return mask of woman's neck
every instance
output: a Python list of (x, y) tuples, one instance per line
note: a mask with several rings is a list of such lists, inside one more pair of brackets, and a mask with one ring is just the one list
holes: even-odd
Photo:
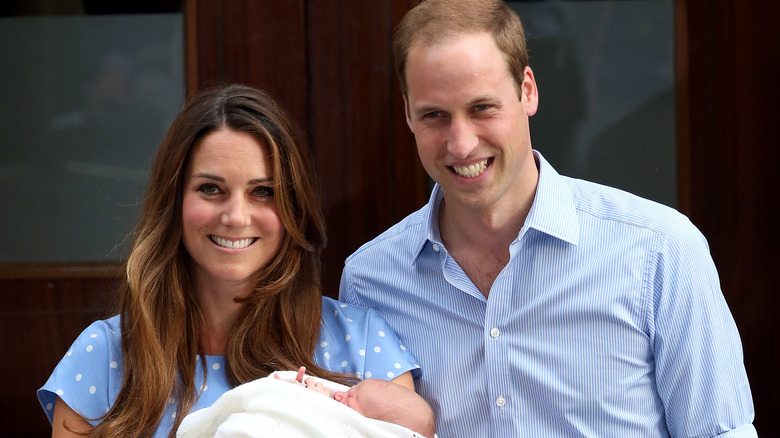
[(214, 355), (226, 355), (228, 336), (239, 311), (243, 304), (235, 302), (235, 298), (245, 294), (238, 288), (216, 288), (211, 285), (198, 285), (198, 298), (203, 318), (202, 323), (199, 342), (203, 354)]

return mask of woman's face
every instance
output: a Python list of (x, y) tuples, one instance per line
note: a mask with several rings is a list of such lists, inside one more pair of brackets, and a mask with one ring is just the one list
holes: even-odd
[(209, 134), (193, 147), (188, 165), (185, 170), (182, 203), (183, 227), (183, 244), (195, 263), (196, 278), (200, 286), (219, 287), (243, 283), (254, 273), (266, 265), (278, 253), (285, 231), (274, 200), (272, 167), (267, 146), (253, 135), (224, 128)]

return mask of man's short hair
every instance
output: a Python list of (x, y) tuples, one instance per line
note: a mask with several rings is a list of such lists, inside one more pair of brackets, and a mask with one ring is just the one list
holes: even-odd
[(510, 73), (514, 79), (519, 94), (524, 75), (524, 69), (529, 63), (525, 34), (519, 16), (502, 0), (425, 0), (407, 13), (397, 27), (392, 44), (396, 73), (399, 79), (402, 94), (408, 98), (408, 89), (405, 69), (409, 52), (412, 46), (418, 44), (432, 45), (455, 38), (461, 34), (487, 32), (492, 35), (497, 46), (503, 54)]

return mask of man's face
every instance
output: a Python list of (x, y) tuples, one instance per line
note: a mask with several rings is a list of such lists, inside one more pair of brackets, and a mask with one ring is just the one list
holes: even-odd
[(406, 103), (408, 124), (415, 136), (420, 159), (427, 172), (442, 188), (448, 205), (452, 203), (469, 210), (513, 208), (513, 198), (535, 189), (537, 175), (531, 147), (528, 123), (528, 117), (535, 113), (537, 105), (536, 85), (530, 68), (526, 68), (519, 95), (515, 82), (509, 72), (505, 59), (489, 33), (470, 33), (430, 45), (414, 44), (409, 52), (406, 65), (408, 92)]

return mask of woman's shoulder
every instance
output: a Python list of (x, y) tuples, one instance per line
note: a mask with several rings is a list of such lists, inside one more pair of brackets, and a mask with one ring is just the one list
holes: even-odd
[(379, 350), (383, 345), (392, 349), (406, 350), (399, 340), (396, 334), (384, 318), (377, 310), (340, 302), (329, 298), (323, 298), (322, 324), (320, 336), (327, 343), (329, 337), (341, 344), (359, 349), (360, 355), (364, 354), (364, 349), (368, 347)]
[(339, 325), (361, 325), (370, 322), (372, 319), (381, 318), (377, 312), (371, 309), (351, 304), (344, 303), (328, 297), (322, 297), (322, 319), (325, 324), (331, 323)]
[(45, 384), (38, 391), (39, 400), (50, 420), (52, 420), (53, 408), (57, 396), (73, 409), (86, 418), (96, 418), (105, 413), (106, 409), (115, 398), (122, 381), (122, 368), (121, 337), (119, 317), (115, 316), (107, 319), (95, 321), (82, 331), (60, 361)]
[(118, 314), (114, 316), (106, 319), (97, 320), (93, 322), (82, 331), (75, 340), (70, 350), (73, 350), (78, 347), (83, 346), (91, 351), (99, 346), (104, 347), (109, 347), (121, 342), (120, 318)]
[(315, 353), (315, 359), (320, 366), (330, 370), (352, 374), (360, 378), (374, 378), (391, 379), (400, 375), (407, 371), (412, 371), (419, 377), (419, 366), (392, 329), (377, 310), (344, 303), (328, 298), (323, 298), (322, 322), (319, 341)]
[(97, 320), (90, 324), (85, 331), (89, 331), (90, 329), (94, 331), (98, 331), (115, 334), (120, 334), (121, 323), (121, 318), (119, 314), (104, 319)]
[(109, 318), (95, 321), (82, 331), (74, 343), (74, 345), (85, 343), (92, 346), (90, 350), (94, 349), (98, 344), (109, 349), (116, 346), (121, 346), (121, 333), (120, 316), (116, 315)]

